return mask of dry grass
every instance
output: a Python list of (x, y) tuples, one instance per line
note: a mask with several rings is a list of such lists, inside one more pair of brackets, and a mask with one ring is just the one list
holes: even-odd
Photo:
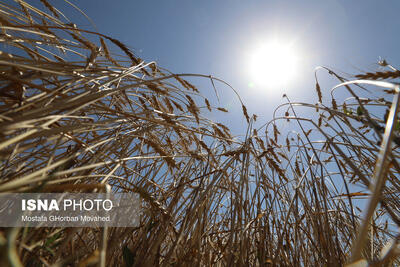
[[(391, 109), (393, 95), (399, 96), (393, 83), (377, 84), (388, 88), (371, 94), (351, 82), (332, 90), (330, 99), (326, 98), (317, 81), (318, 104), (288, 102), (278, 107), (273, 120), (260, 129), (253, 129), (254, 117), (249, 116), (246, 107), (242, 105), (244, 116), (249, 124), (245, 138), (240, 140), (233, 139), (227, 126), (207, 120), (207, 110), (214, 112), (227, 111), (213, 106), (213, 101), (202, 97), (198, 89), (186, 80), (193, 74), (179, 75), (158, 68), (154, 62), (146, 63), (134, 55), (127, 46), (108, 36), (80, 29), (69, 22), (61, 12), (45, 0), (39, 8), (22, 1), (15, 4), (0, 3), (0, 17), (2, 50), (0, 56), (0, 145), (1, 173), (0, 192), (89, 192), (98, 189), (139, 193), (144, 203), (144, 215), (138, 228), (24, 228), (2, 229), (0, 236), (1, 266), (87, 266), (95, 264), (114, 266), (174, 266), (203, 265), (232, 266), (337, 266), (360, 257), (374, 264), (388, 263), (396, 259), (398, 234), (393, 231), (400, 222), (398, 147), (400, 143), (398, 120), (392, 115), (385, 134), (386, 120), (385, 111)], [(372, 214), (362, 218), (357, 208), (362, 204), (357, 198), (370, 196), (366, 189), (380, 179), (380, 186), (375, 186), (371, 207)], [(392, 69), (388, 72), (360, 74), (361, 79), (384, 79), (398, 77), (399, 70)], [(317, 118), (301, 116), (303, 109), (312, 109)], [(288, 133), (279, 128), (288, 123), (293, 131)], [(345, 79), (326, 69), (342, 84)], [(335, 95), (345, 93), (350, 97), (336, 100)], [(380, 148), (383, 157), (374, 171)], [(392, 245), (380, 257), (380, 252), (387, 243)], [(362, 238), (356, 238), (360, 228), (366, 233)], [(220, 81), (210, 76), (196, 75), (213, 81)], [(395, 148), (389, 148), (392, 140)]]

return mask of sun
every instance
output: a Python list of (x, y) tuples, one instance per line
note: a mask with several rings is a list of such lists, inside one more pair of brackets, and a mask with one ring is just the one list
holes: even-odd
[(249, 70), (251, 79), (251, 84), (258, 87), (265, 87), (271, 89), (282, 89), (281, 87), (289, 85), (295, 78), (297, 70), (298, 56), (292, 44), (273, 39), (272, 41), (264, 42), (255, 47), (250, 54)]

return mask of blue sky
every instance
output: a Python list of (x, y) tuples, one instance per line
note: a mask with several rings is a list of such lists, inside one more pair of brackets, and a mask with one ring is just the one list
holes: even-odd
[[(248, 0), (190, 1), (178, 0), (116, 1), (97, 0), (95, 1), (73, 1), (95, 22), (98, 31), (119, 39), (130, 47), (139, 56), (147, 61), (156, 60), (159, 65), (177, 73), (192, 73), (209, 74), (223, 79), (232, 85), (238, 91), (250, 112), (259, 115), (259, 120), (265, 122), (271, 119), (273, 110), (277, 105), (283, 102), (282, 94), (287, 93), (291, 99), (312, 102), (317, 102), (314, 86), (314, 68), (320, 65), (327, 66), (344, 73), (356, 74), (360, 71), (371, 71), (379, 69), (377, 63), (380, 56), (386, 59), (395, 66), (400, 62), (400, 54), (397, 50), (398, 34), (400, 27), (400, 18), (397, 13), (400, 8), (400, 1), (338, 1), (332, 0), (316, 1), (270, 1)], [(248, 62), (246, 55), (257, 40), (269, 38), (275, 36), (292, 42), (301, 56), (301, 62), (296, 80), (286, 88), (265, 89), (260, 87), (250, 88), (251, 79), (246, 71)], [(228, 88), (218, 85), (222, 98), (220, 105), (233, 112), (220, 120), (231, 122), (239, 129), (244, 125), (244, 119), (237, 119), (241, 111), (240, 105)], [(206, 96), (211, 95), (212, 89), (209, 81), (202, 79), (192, 80)], [(336, 82), (322, 72), (319, 77), (325, 95)], [(83, 28), (92, 28), (89, 22), (81, 20)]]

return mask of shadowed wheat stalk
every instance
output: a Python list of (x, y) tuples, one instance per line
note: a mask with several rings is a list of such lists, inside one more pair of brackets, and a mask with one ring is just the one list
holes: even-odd
[[(114, 38), (80, 28), (69, 21), (64, 14), (46, 0), (41, 0), (42, 6), (35, 7), (24, 1), (0, 3), (1, 44), (0, 65), (0, 192), (92, 192), (96, 189), (138, 193), (143, 201), (144, 214), (138, 228), (18, 228), (2, 229), (0, 233), (1, 266), (87, 266), (95, 264), (118, 266), (185, 266), (189, 265), (246, 266), (338, 266), (347, 262), (362, 221), (359, 209), (364, 206), (362, 198), (370, 196), (368, 191), (386, 123), (386, 111), (390, 108), (393, 91), (389, 88), (374, 95), (351, 83), (331, 90), (331, 99), (326, 99), (317, 81), (318, 104), (287, 102), (277, 108), (272, 121), (257, 129), (253, 127), (257, 116), (250, 116), (242, 104), (243, 114), (249, 125), (243, 140), (232, 138), (228, 126), (208, 120), (206, 112), (226, 112), (224, 108), (214, 106), (214, 101), (202, 97), (199, 89), (187, 81), (193, 74), (173, 74), (156, 66), (154, 62), (145, 63), (126, 46)], [(396, 226), (400, 224), (398, 196), (399, 189), (398, 174), (399, 121), (395, 119), (392, 137), (395, 145), (390, 152), (385, 184), (364, 242), (360, 249), (360, 256), (373, 264), (391, 263), (398, 255)], [(398, 78), (398, 70), (392, 69), (388, 72), (360, 74), (357, 78), (370, 80)], [(343, 99), (334, 97), (339, 89), (349, 94)], [(301, 111), (312, 109), (316, 117), (305, 116)], [(340, 83), (347, 81), (326, 68)], [(210, 76), (196, 75), (215, 82), (219, 80)], [(289, 124), (291, 132), (281, 130), (285, 124)]]

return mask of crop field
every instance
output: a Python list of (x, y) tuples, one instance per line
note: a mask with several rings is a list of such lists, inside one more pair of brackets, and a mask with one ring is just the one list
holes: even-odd
[[(302, 103), (285, 96), (285, 103), (277, 106), (273, 118), (260, 128), (254, 126), (258, 116), (249, 113), (245, 102), (238, 96), (246, 126), (243, 139), (233, 136), (229, 126), (210, 119), (207, 114), (229, 112), (214, 99), (204, 97), (203, 91), (190, 80), (196, 77), (210, 81), (216, 90), (218, 84), (229, 85), (229, 81), (203, 74), (174, 74), (155, 63), (143, 61), (124, 43), (100, 32), (84, 30), (73, 23), (63, 11), (44, 0), (35, 5), (21, 1), (0, 1), (0, 193), (35, 192), (113, 192), (136, 193), (141, 197), (142, 211), (139, 227), (74, 228), (70, 227), (0, 227), (0, 266), (342, 266), (356, 262), (361, 266), (384, 266), (399, 265), (400, 187), (399, 176), (400, 122), (398, 118), (399, 86), (394, 80), (400, 78), (400, 72), (383, 59), (380, 64), (386, 70), (343, 77), (327, 67), (315, 70), (315, 103)], [(329, 74), (338, 84), (333, 88), (321, 88), (317, 78), (320, 73)]]

